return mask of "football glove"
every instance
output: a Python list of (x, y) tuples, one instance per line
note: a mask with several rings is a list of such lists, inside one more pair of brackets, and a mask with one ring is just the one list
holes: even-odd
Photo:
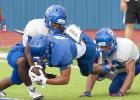
[(105, 79), (106, 75), (107, 74), (101, 74), (103, 73), (96, 75), (96, 79), (97, 81), (101, 81)]
[(110, 71), (111, 69), (112, 71), (112, 65), (104, 65), (106, 66), (102, 66), (101, 69), (101, 73), (106, 73)]
[(89, 92), (85, 92), (81, 95), (79, 96), (81, 97), (91, 97), (91, 93)]
[[(32, 66), (29, 70), (29, 76), (33, 82), (34, 82), (43, 86), (46, 84), (47, 80), (47, 79), (44, 74), (42, 70), (42, 66), (38, 65), (34, 65), (36, 66)], [(38, 75), (30, 70), (32, 70), (32, 68), (33, 68), (36, 67), (41, 68), (39, 69), (40, 75)]]

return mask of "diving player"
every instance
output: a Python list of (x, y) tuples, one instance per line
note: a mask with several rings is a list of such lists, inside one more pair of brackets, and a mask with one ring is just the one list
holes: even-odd
[[(19, 43), (11, 49), (9, 53), (8, 54), (7, 61), (12, 68), (13, 68), (13, 72), (11, 76), (12, 77), (7, 77), (0, 81), (0, 91), (5, 89), (14, 84), (18, 84), (18, 85), (22, 83), (23, 82), (27, 87), (29, 91), (30, 96), (34, 99), (42, 98), (44, 96), (41, 93), (37, 92), (36, 88), (33, 86), (31, 81), (28, 75), (28, 71), (29, 67), (27, 62), (24, 53), (24, 49), (25, 51), (27, 41), (30, 41), (31, 38), (38, 34), (42, 34), (47, 35), (49, 30), (47, 26), (45, 24), (47, 23), (45, 19), (46, 19), (46, 17), (42, 19), (36, 19), (29, 22), (26, 26), (24, 30), (23, 41), (23, 43)], [(45, 16), (51, 16), (51, 14), (55, 14), (55, 18), (57, 18), (58, 19), (54, 19), (58, 22), (57, 20), (61, 19), (66, 20), (67, 14), (66, 16), (66, 12), (64, 8), (58, 5), (51, 5), (51, 6), (47, 8), (46, 12), (50, 11), (49, 9), (51, 8), (53, 11), (49, 13), (45, 13)], [(64, 22), (63, 24), (65, 24)], [(1, 93), (3, 93), (2, 91)], [(1, 96), (3, 96), (2, 94)]]

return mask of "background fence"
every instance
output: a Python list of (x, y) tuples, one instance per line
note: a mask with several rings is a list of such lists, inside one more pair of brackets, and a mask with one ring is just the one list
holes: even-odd
[[(123, 18), (123, 14), (120, 9), (120, 0), (0, 0), (0, 8), (2, 9), (4, 18), (6, 22), (8, 30), (9, 31), (13, 31), (14, 29), (18, 29), (23, 30), (28, 21), (35, 18), (43, 18), (44, 16), (45, 11), (48, 6), (54, 4), (58, 4), (64, 6), (67, 11), (68, 15), (68, 22), (72, 22), (80, 26), (84, 31), (87, 30), (86, 32), (92, 37), (94, 38), (95, 34), (94, 34), (96, 30), (102, 27), (109, 27), (116, 30), (116, 29), (120, 29), (124, 29), (124, 25), (122, 22)], [(8, 32), (4, 33), (0, 33), (0, 46), (9, 46), (13, 45), (18, 42), (21, 41), (21, 36), (17, 34), (14, 32)], [(135, 40), (137, 44), (139, 40), (139, 31), (136, 31), (134, 35), (134, 40)], [(123, 35), (123, 31), (122, 32), (118, 31), (117, 30), (117, 35), (121, 33), (121, 36)], [(135, 28), (140, 29), (139, 25)]]
[(71, 21), (75, 23), (81, 27), (83, 29), (98, 29), (102, 27), (109, 27), (115, 29), (123, 29), (124, 27), (123, 23), (122, 22), (123, 18), (123, 14), (120, 10), (120, 0), (0, 0), (0, 7), (2, 8), (4, 16), (8, 29), (9, 30), (20, 29), (24, 29), (25, 26), (29, 20), (36, 18), (42, 18), (44, 17), (44, 13), (45, 11), (48, 6), (53, 4), (57, 4), (61, 5), (65, 7), (68, 13), (68, 19), (69, 23)]

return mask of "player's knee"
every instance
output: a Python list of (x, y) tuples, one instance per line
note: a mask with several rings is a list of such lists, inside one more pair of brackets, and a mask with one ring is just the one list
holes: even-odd
[(109, 91), (110, 94), (117, 93), (119, 91), (116, 87), (111, 87), (110, 86)]
[(84, 72), (81, 71), (81, 74), (84, 76), (88, 76), (89, 74), (90, 73)]
[[(80, 67), (80, 73), (84, 76), (88, 76), (90, 74), (90, 70), (86, 67)], [(79, 66), (81, 66), (80, 64)]]
[(20, 68), (20, 64), (21, 65), (25, 64), (26, 60), (25, 62), (25, 57), (21, 57), (17, 60), (17, 64)]
[(14, 84), (18, 85), (22, 84), (22, 81), (18, 81), (14, 82)]
[(11, 83), (14, 84), (18, 85), (22, 84), (22, 81), (19, 79), (11, 78)]

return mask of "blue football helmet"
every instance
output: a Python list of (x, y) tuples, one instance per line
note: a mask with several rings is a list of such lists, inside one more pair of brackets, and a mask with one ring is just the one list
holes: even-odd
[(99, 48), (102, 50), (101, 47), (110, 46), (112, 47), (107, 51), (105, 52), (106, 51), (102, 51), (102, 53), (104, 58), (108, 58), (117, 48), (116, 38), (115, 34), (111, 29), (107, 28), (104, 28), (100, 29), (100, 30), (96, 32), (96, 37), (95, 38), (98, 49)]
[(51, 5), (50, 7), (46, 9), (45, 16), (45, 24), (48, 29), (53, 33), (60, 33), (62, 30), (54, 28), (52, 25), (52, 23), (55, 23), (60, 25), (62, 29), (63, 28), (64, 30), (64, 27), (66, 24), (67, 15), (65, 10), (62, 6), (58, 5)]
[(32, 37), (32, 38), (29, 42), (31, 56), (34, 57), (43, 57), (47, 52), (48, 47), (49, 43), (50, 42), (48, 37), (43, 35), (39, 35)]

